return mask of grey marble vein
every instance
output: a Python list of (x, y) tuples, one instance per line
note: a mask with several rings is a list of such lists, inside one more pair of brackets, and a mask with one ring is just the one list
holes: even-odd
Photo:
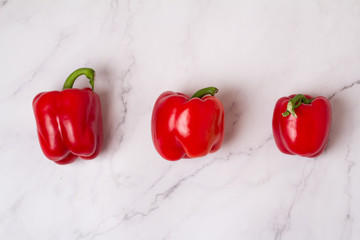
[(351, 239), (351, 238), (353, 227), (354, 218), (352, 214), (352, 205), (351, 203), (353, 198), (352, 193), (352, 170), (355, 166), (355, 162), (349, 159), (350, 152), (350, 148), (348, 144), (347, 146), (347, 151), (345, 156), (344, 159), (345, 164), (347, 165), (346, 174), (345, 194), (347, 199), (346, 202), (346, 214), (344, 218), (344, 227), (343, 227), (341, 239), (346, 240)]
[[(280, 240), (284, 237), (283, 236), (290, 228), (292, 220), (292, 214), (296, 204), (297, 203), (299, 198), (306, 189), (308, 181), (312, 175), (314, 171), (316, 165), (316, 161), (315, 159), (311, 159), (310, 161), (311, 162), (306, 164), (302, 170), (302, 176), (296, 187), (295, 193), (293, 199), (290, 204), (289, 208), (287, 210), (285, 219), (284, 223), (281, 224), (281, 226), (277, 226), (275, 232), (274, 240)], [(307, 171), (309, 172), (305, 172), (306, 167), (307, 169), (307, 164), (311, 164), (310, 170)]]
[(150, 205), (150, 208), (145, 212), (135, 212), (129, 215), (127, 213), (124, 217), (124, 220), (128, 221), (129, 220), (136, 216), (142, 216), (142, 218), (144, 218), (160, 207), (160, 203), (168, 198), (182, 185), (182, 183), (194, 177), (200, 173), (201, 171), (215, 162), (215, 160), (212, 160), (194, 171), (190, 174), (182, 178), (181, 178), (174, 184), (165, 191), (164, 191), (160, 193), (156, 194), (153, 200)]
[[(114, 129), (114, 132), (118, 132), (121, 128), (121, 126), (125, 124), (127, 118), (128, 110), (128, 102), (127, 97), (131, 90), (130, 80), (131, 76), (132, 70), (136, 62), (132, 61), (128, 68), (120, 78), (120, 84), (119, 88), (120, 90), (119, 95), (121, 104), (123, 108), (121, 112), (122, 112), (120, 120), (117, 123)], [(124, 134), (125, 133), (120, 133), (119, 136), (120, 136), (117, 145), (119, 146), (123, 140)]]
[(0, 7), (2, 7), (8, 4), (9, 0), (4, 0), (0, 2)]
[(59, 49), (63, 43), (64, 40), (69, 37), (69, 36), (70, 35), (61, 33), (59, 37), (59, 39), (57, 43), (54, 47), (52, 51), (46, 56), (40, 64), (34, 71), (32, 75), (24, 82), (23, 81), (17, 89), (15, 89), (15, 90), (10, 97), (10, 98), (15, 96), (20, 92), (34, 80), (40, 71), (42, 71), (42, 70), (47, 63), (56, 53)]
[(251, 147), (248, 148), (248, 151), (235, 151), (237, 152), (232, 151), (228, 153), (224, 160), (226, 160), (227, 161), (236, 156), (242, 155), (251, 156), (256, 152), (261, 149), (269, 142), (273, 139), (273, 135), (270, 135), (269, 137), (265, 139), (262, 143), (257, 146)]
[(328, 97), (329, 101), (330, 100), (336, 96), (337, 94), (342, 93), (342, 92), (355, 86), (360, 84), (360, 80), (358, 80), (356, 81), (346, 85), (340, 89), (335, 91), (335, 92)]
[(171, 169), (173, 165), (169, 165), (165, 170), (164, 173), (161, 174), (153, 183), (144, 193), (143, 195), (144, 195), (148, 194), (151, 190), (155, 188), (158, 183), (168, 174)]

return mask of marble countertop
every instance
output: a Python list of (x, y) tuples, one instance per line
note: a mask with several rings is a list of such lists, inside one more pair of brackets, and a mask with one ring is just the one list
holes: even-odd
[[(69, 239), (86, 240), (130, 239), (163, 240), (205, 239), (280, 240), (351, 240), (360, 239), (360, 169), (359, 165), (360, 147), (360, 1), (345, 0), (295, 1), (276, 0), (212, 1), (208, 0), (190, 1), (173, 0), (41, 1), (0, 0), (0, 66), (1, 78), (0, 99), (0, 239), (9, 240)], [(105, 139), (103, 152), (93, 161), (76, 160), (72, 165), (60, 166), (46, 159), (42, 153), (38, 142), (31, 102), (36, 94), (43, 91), (59, 90), (69, 73), (80, 67), (90, 67), (96, 70), (95, 88), (102, 101)], [(222, 148), (217, 152), (202, 158), (169, 162), (159, 157), (152, 143), (150, 125), (153, 103), (163, 91), (170, 90), (191, 94), (198, 89), (214, 85), (220, 90), (217, 96), (225, 106), (225, 138)], [(284, 155), (277, 149), (272, 135), (271, 122), (274, 105), (277, 99), (294, 93), (301, 93), (328, 97), (332, 105), (333, 118), (328, 146), (324, 153), (315, 159)], [(86, 79), (75, 82), (75, 87), (86, 87)]]

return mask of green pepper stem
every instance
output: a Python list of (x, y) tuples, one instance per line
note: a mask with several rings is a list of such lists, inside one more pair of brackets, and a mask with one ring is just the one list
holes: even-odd
[(94, 90), (94, 84), (95, 72), (93, 69), (89, 68), (80, 68), (71, 73), (64, 83), (63, 90), (67, 89), (71, 89), (73, 86), (75, 81), (79, 76), (84, 75), (89, 79), (89, 82), (93, 92)]
[(291, 113), (296, 119), (297, 117), (297, 116), (295, 112), (295, 109), (301, 105), (302, 103), (305, 104), (310, 104), (314, 99), (315, 98), (309, 99), (304, 96), (305, 95), (299, 94), (290, 99), (287, 105), (287, 111), (281, 114), (285, 117), (289, 116)]
[(204, 96), (209, 94), (213, 96), (218, 92), (218, 89), (214, 87), (206, 87), (208, 88), (204, 88), (199, 90), (193, 94), (193, 96), (189, 99), (196, 98), (200, 98), (204, 97)]

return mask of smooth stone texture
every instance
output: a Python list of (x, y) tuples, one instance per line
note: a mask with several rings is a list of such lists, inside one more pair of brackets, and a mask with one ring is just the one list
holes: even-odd
[[(307, 240), (360, 240), (360, 189), (356, 186), (360, 179), (359, 157), (360, 153), (360, 106), (358, 102), (360, 89), (360, 2), (335, 0), (311, 1), (174, 1), (27, 1), (1, 0), (0, 5), (0, 70), (1, 74), (0, 105), (2, 116), (0, 120), (0, 239), (24, 240), (57, 239), (105, 240), (112, 239), (181, 240), (186, 239)], [(104, 148), (98, 159), (88, 161), (78, 160), (68, 166), (58, 166), (44, 157), (39, 146), (31, 103), (36, 94), (43, 91), (60, 90), (66, 77), (74, 70), (81, 67), (93, 67), (96, 71), (95, 88), (102, 101), (105, 139)], [(190, 94), (206, 86), (216, 86), (220, 90), (217, 96), (223, 103), (226, 111), (225, 142), (220, 150), (203, 158), (170, 162), (162, 159), (154, 149), (151, 138), (150, 123), (153, 104), (163, 91), (170, 90)], [(329, 97), (333, 110), (333, 119), (328, 147), (322, 155), (314, 159), (285, 155), (279, 152), (272, 137), (271, 123), (273, 108), (277, 99), (294, 93), (301, 93)], [(88, 87), (84, 78), (75, 83), (75, 87)]]

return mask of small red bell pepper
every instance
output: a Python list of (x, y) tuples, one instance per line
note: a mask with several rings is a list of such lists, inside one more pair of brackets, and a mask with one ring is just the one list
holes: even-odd
[(314, 98), (308, 95), (298, 94), (280, 98), (276, 103), (273, 116), (272, 128), (275, 141), (280, 151), (286, 154), (296, 154), (305, 157), (315, 157), (321, 154), (324, 150), (327, 144), (331, 122), (331, 106), (329, 100), (322, 96)]
[(152, 137), (155, 148), (162, 157), (168, 160), (178, 160), (181, 158), (192, 158), (204, 156), (209, 153), (217, 151), (221, 146), (224, 135), (224, 109), (222, 103), (214, 96), (218, 89), (210, 87), (199, 90), (190, 98), (185, 94), (168, 91), (161, 94), (154, 105), (152, 116)]
[[(38, 136), (41, 148), (46, 157), (58, 164), (68, 164), (74, 161), (78, 157), (85, 159), (94, 159), (100, 152), (103, 141), (102, 114), (99, 96), (94, 91), (94, 79), (95, 73), (93, 69), (87, 68), (82, 68), (73, 72), (66, 80), (62, 91), (55, 91), (39, 93), (33, 100), (33, 108), (36, 120)], [(84, 75), (90, 80), (89, 82), (92, 88), (78, 89), (72, 89), (74, 82), (79, 75)]]

